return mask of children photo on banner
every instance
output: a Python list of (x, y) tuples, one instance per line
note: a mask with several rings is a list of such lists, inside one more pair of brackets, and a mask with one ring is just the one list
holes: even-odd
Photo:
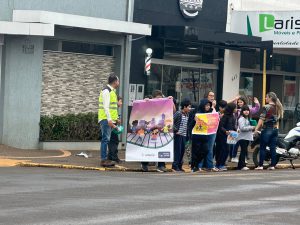
[(126, 161), (153, 162), (172, 162), (173, 160), (173, 99), (162, 98), (160, 99), (141, 100), (135, 101), (134, 100), (128, 127), (126, 153)]
[(219, 119), (219, 115), (216, 111), (216, 113), (198, 113), (195, 115), (196, 123), (192, 131), (192, 134), (201, 135), (209, 135), (214, 134), (217, 132), (219, 124), (220, 118)]

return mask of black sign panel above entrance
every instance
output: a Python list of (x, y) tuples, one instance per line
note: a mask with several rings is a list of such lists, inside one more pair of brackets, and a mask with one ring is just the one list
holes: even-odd
[(199, 13), (202, 9), (203, 4), (203, 0), (179, 0), (180, 12), (181, 10), (182, 15), (186, 18), (191, 19), (197, 17)]

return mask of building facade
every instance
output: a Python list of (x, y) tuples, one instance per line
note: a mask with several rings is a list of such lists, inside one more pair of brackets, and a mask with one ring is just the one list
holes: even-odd
[[(278, 95), (284, 106), (284, 116), (280, 128), (281, 132), (286, 132), (294, 126), (299, 120), (296, 106), (299, 102), (299, 93), (300, 85), (299, 81), (300, 69), (300, 65), (299, 36), (297, 24), (300, 17), (300, 6), (299, 1), (294, 0), (280, 1), (276, 0), (264, 1), (252, 0), (248, 1), (242, 0), (233, 0), (229, 1), (227, 27), (228, 31), (242, 34), (251, 35), (248, 30), (251, 29), (252, 35), (259, 36), (264, 40), (269, 40), (273, 41), (273, 52), (267, 72), (267, 92), (273, 91)], [(259, 65), (261, 60), (259, 50), (252, 52), (242, 52), (239, 56), (241, 59), (240, 65), (235, 65), (240, 68), (240, 72), (239, 81), (235, 87), (238, 87), (241, 94), (248, 96), (257, 96), (261, 101), (262, 91), (262, 72)]]
[(119, 75), (121, 81), (120, 94), (124, 96), (125, 105), (128, 94), (128, 89), (126, 80), (129, 76), (129, 68), (131, 43), (130, 39), (132, 34), (137, 35), (151, 35), (151, 26), (132, 22), (133, 0), (90, 0), (86, 1), (76, 0), (31, 0), (27, 1), (17, 0), (5, 0), (0, 2), (0, 73), (1, 77), (0, 96), (0, 143), (15, 147), (27, 149), (39, 149), (39, 123), (41, 115), (60, 115), (71, 113), (97, 112), (99, 91), (104, 84), (106, 84), (108, 75), (113, 72)]
[[(190, 98), (193, 104), (199, 104), (199, 100), (203, 97), (205, 92), (212, 89), (216, 94), (218, 100), (222, 98), (229, 99), (238, 94), (238, 86), (236, 90), (228, 89), (232, 82), (237, 83), (240, 70), (236, 66), (240, 61), (240, 51), (248, 52), (259, 46), (261, 42), (260, 38), (226, 32), (228, 7), (228, 0), (182, 1), (166, 0), (164, 1), (154, 0), (150, 2), (142, 0), (135, 0), (133, 22), (148, 23), (152, 25), (152, 35), (147, 37), (133, 37), (132, 48), (132, 55), (130, 79), (130, 102), (136, 99), (140, 99), (149, 94), (156, 89), (162, 90), (164, 95), (173, 96), (179, 102), (185, 98)], [(144, 67), (145, 53), (147, 48), (153, 49), (151, 71), (149, 76), (145, 76)], [(224, 60), (227, 55), (229, 60)], [(250, 45), (246, 43), (255, 43)]]

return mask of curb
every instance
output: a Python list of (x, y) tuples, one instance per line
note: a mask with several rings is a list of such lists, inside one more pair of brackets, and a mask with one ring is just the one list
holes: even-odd
[[(107, 167), (89, 167), (73, 165), (57, 164), (53, 164), (35, 163), (30, 163), (23, 162), (16, 164), (16, 166), (25, 167), (35, 167), (54, 168), (73, 169), (85, 170), (104, 171), (110, 171), (129, 172), (144, 172), (139, 169), (128, 168), (120, 166), (117, 165), (117, 166), (111, 168)], [(147, 172), (158, 172), (155, 170), (150, 170)], [(168, 171), (171, 172), (171, 171), (172, 170)]]
[[(57, 164), (53, 164), (35, 163), (28, 163), (23, 162), (16, 164), (16, 166), (25, 167), (39, 167), (50, 168), (54, 168), (73, 169), (85, 170), (104, 171), (122, 171), (137, 172), (141, 172), (141, 169), (131, 169), (124, 167), (120, 166), (112, 167), (114, 168), (102, 167), (90, 167), (73, 165)], [(148, 171), (151, 172), (153, 171)]]
[[(85, 170), (104, 171), (110, 171), (129, 172), (144, 172), (140, 170), (142, 169), (125, 168), (127, 167), (117, 166), (112, 168), (100, 167), (94, 167), (78, 166), (74, 165), (56, 164), (50, 164), (36, 163), (32, 163), (22, 162), (17, 164), (16, 165), (16, 166), (25, 167), (35, 167), (54, 168), (73, 169)], [(279, 164), (275, 167), (278, 169), (285, 169), (292, 168), (290, 164)], [(229, 170), (236, 170), (236, 167), (231, 166), (226, 168)], [(300, 164), (294, 164), (295, 168), (300, 168)], [(252, 167), (252, 165), (248, 167), (251, 169), (253, 169), (255, 168), (254, 164)], [(155, 170), (150, 170), (147, 172), (158, 172)], [(170, 172), (172, 172), (171, 169)]]

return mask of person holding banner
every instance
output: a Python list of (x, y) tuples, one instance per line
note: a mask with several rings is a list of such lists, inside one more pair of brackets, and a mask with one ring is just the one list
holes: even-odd
[(174, 143), (174, 161), (172, 165), (172, 170), (175, 172), (184, 172), (183, 167), (182, 169), (183, 162), (183, 158), (185, 151), (185, 147), (188, 134), (187, 129), (189, 117), (189, 113), (191, 110), (191, 101), (187, 99), (186, 99), (181, 102), (181, 110), (176, 112), (173, 117), (173, 121)]
[[(209, 141), (209, 135), (201, 134), (197, 134), (193, 131), (195, 130), (197, 131), (203, 127), (207, 127), (207, 126), (204, 121), (200, 120), (199, 119), (195, 113), (194, 121), (189, 125), (191, 125), (190, 129), (193, 129), (192, 140), (192, 154), (191, 165), (192, 173), (202, 171), (201, 167), (200, 169), (199, 167), (199, 163), (207, 156), (209, 149), (208, 143)], [(207, 99), (201, 99), (200, 104), (196, 113), (211, 113), (212, 111), (212, 102)], [(194, 128), (197, 127), (197, 129)]]
[[(157, 169), (156, 167), (157, 172), (162, 172), (160, 173), (167, 172), (169, 171), (166, 169), (165, 162), (157, 162)], [(165, 98), (164, 97), (163, 93), (159, 90), (154, 90), (152, 96), (153, 99)], [(149, 162), (141, 162), (141, 168), (143, 172), (148, 172), (148, 168)], [(175, 104), (173, 102), (173, 112), (177, 111), (176, 110)], [(173, 99), (173, 97), (171, 96), (167, 97), (170, 99)], [(145, 100), (147, 100), (146, 98)]]
[[(215, 133), (208, 136), (208, 153), (204, 160), (201, 163), (200, 161), (199, 168), (201, 168), (206, 167), (207, 171), (216, 172), (219, 170), (214, 166), (213, 157), (213, 152), (216, 138), (216, 134)], [(208, 91), (204, 96), (204, 98), (209, 100), (212, 104), (212, 112), (216, 112), (216, 104), (215, 95), (213, 91)]]

